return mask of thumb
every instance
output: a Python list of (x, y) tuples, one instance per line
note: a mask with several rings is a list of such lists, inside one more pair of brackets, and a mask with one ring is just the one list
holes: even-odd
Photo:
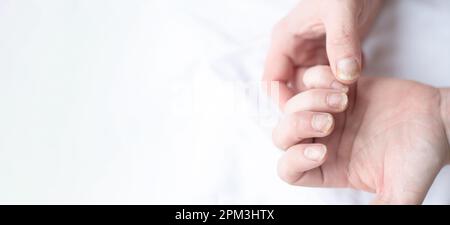
[(362, 62), (361, 57), (361, 44), (358, 29), (358, 19), (361, 7), (360, 1), (350, 1), (331, 1), (327, 8), (330, 7), (330, 10), (326, 10), (327, 14), (322, 16), (326, 32), (326, 46), (328, 58), (333, 72), (337, 79), (342, 82), (348, 84), (355, 82), (360, 75)]

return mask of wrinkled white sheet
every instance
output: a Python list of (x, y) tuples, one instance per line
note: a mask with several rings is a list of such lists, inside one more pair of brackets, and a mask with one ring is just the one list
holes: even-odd
[[(257, 87), (272, 25), (296, 4), (295, 0), (229, 0), (225, 1), (197, 0), (110, 1), (104, 0), (54, 1), (23, 1), (3, 0), (0, 6), (0, 203), (30, 202), (35, 203), (214, 203), (359, 204), (368, 202), (372, 194), (349, 190), (291, 187), (279, 180), (275, 172), (277, 158), (281, 154), (271, 145), (270, 128), (276, 118), (276, 112), (265, 106), (265, 98), (258, 98)], [(367, 74), (392, 74), (441, 86), (450, 86), (450, 43), (450, 29), (441, 25), (450, 20), (450, 1), (412, 1), (389, 1), (365, 46)], [(450, 203), (450, 172), (447, 167), (440, 173), (425, 203)]]

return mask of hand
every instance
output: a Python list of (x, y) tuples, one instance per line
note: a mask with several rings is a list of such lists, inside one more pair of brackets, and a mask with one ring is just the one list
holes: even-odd
[[(376, 193), (374, 203), (407, 204), (418, 204), (422, 202), (434, 179), (442, 167), (450, 162), (448, 138), (446, 134), (450, 127), (449, 104), (443, 104), (442, 90), (411, 81), (377, 77), (362, 76), (355, 86), (348, 91), (344, 89), (329, 89), (330, 85), (335, 79), (329, 66), (317, 66), (306, 71), (303, 80), (305, 89), (286, 103), (286, 115), (274, 130), (273, 136), (275, 144), (286, 151), (279, 161), (279, 176), (292, 185), (330, 187), (348, 187)], [(450, 101), (448, 96), (444, 102)]]
[[(295, 9), (275, 26), (272, 36), (272, 41), (265, 67), (263, 80), (270, 84), (279, 84), (279, 96), (272, 96), (282, 108), (286, 101), (297, 92), (289, 87), (288, 83), (294, 81), (296, 74), (301, 75), (305, 69), (312, 66), (330, 64), (333, 72), (338, 80), (347, 84), (355, 82), (360, 73), (362, 61), (360, 40), (369, 28), (381, 4), (381, 0), (303, 0)], [(269, 86), (267, 84), (267, 93), (271, 95)]]

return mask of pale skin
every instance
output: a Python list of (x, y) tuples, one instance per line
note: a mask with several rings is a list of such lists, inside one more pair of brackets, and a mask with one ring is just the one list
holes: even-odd
[[(298, 79), (300, 92), (286, 102), (284, 116), (274, 130), (273, 137), (275, 145), (286, 151), (279, 161), (278, 173), (283, 180), (294, 185), (324, 187), (346, 187), (376, 193), (376, 197), (372, 203), (385, 204), (421, 204), (434, 179), (442, 167), (450, 163), (450, 153), (448, 133), (450, 129), (450, 90), (436, 88), (415, 82), (384, 77), (363, 76), (349, 90), (344, 87), (335, 88), (333, 83), (337, 81), (330, 67), (326, 66), (317, 66), (309, 69)], [(341, 103), (337, 97), (342, 96)]]

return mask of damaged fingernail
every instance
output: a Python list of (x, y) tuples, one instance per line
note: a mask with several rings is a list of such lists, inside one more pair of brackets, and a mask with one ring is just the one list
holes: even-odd
[(349, 88), (345, 85), (337, 81), (333, 81), (331, 84), (331, 88), (344, 91), (344, 92), (348, 92)]
[(320, 161), (324, 158), (326, 151), (325, 147), (321, 145), (313, 145), (305, 148), (304, 152), (304, 156), (308, 159), (314, 161)]
[(355, 59), (351, 58), (347, 58), (345, 59), (339, 60), (337, 64), (337, 74), (338, 78), (342, 81), (352, 81), (356, 79), (359, 76), (360, 72), (360, 67), (358, 63)]

